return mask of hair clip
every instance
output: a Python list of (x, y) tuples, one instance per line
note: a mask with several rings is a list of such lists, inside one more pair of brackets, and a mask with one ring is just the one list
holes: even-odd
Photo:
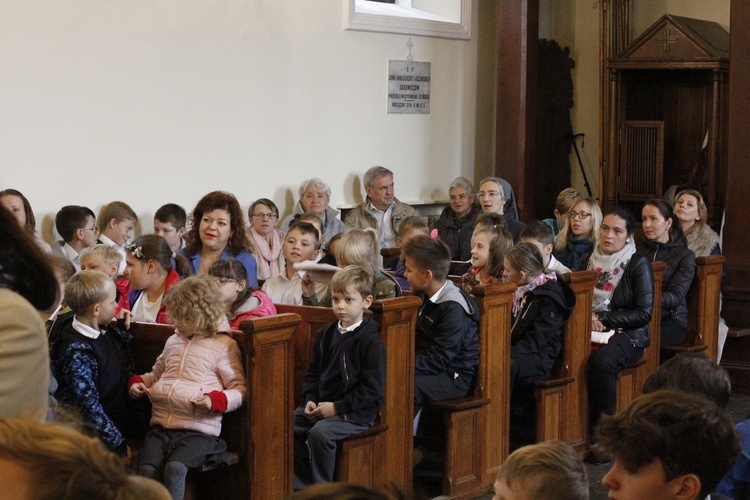
[(142, 250), (142, 246), (140, 245), (136, 246), (133, 244), (128, 244), (124, 246), (126, 250), (131, 253), (131, 255), (139, 259), (144, 259), (145, 257)]

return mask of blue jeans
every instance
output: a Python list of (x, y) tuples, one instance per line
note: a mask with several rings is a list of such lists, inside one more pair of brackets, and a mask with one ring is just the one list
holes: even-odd
[(295, 489), (311, 483), (333, 482), (336, 456), (337, 441), (351, 435), (356, 434), (370, 427), (372, 425), (346, 421), (338, 415), (311, 423), (304, 414), (304, 405), (295, 409), (294, 416), (295, 451)]

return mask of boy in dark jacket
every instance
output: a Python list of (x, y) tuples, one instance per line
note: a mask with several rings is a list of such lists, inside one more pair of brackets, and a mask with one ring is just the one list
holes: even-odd
[(449, 248), (441, 241), (422, 234), (411, 239), (404, 245), (402, 252), (406, 265), (405, 275), (413, 291), (421, 295), (424, 301), (417, 320), (416, 331), (415, 386), (415, 406), (421, 406), (430, 402), (463, 397), (469, 392), (479, 363), (479, 348), (478, 329), (480, 313), (476, 304), (470, 296), (447, 279), (451, 256)]
[[(110, 325), (117, 307), (115, 284), (111, 278), (97, 271), (80, 271), (66, 283), (65, 300), (75, 316), (59, 318), (50, 334), (52, 371), (59, 384), (55, 397), (62, 403), (76, 408), (86, 422), (94, 428), (106, 446), (111, 450), (123, 456), (128, 452), (123, 433), (134, 432), (133, 412), (126, 395), (126, 381), (133, 372), (133, 363), (128, 344), (131, 338), (130, 333)], [(123, 318), (129, 323), (125, 313)]]
[(377, 323), (362, 316), (372, 302), (373, 278), (360, 266), (349, 266), (335, 274), (330, 284), (334, 314), (339, 319), (317, 332), (308, 369), (303, 381), (303, 396), (306, 403), (295, 410), (294, 417), (295, 449), (295, 489), (312, 483), (333, 481), (337, 441), (366, 429), (372, 425), (384, 401), (382, 396), (386, 369), (386, 358)]

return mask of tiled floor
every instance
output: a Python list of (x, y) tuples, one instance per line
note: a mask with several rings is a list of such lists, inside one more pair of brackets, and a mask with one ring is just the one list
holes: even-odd
[[(609, 466), (599, 466), (587, 464), (587, 468), (590, 482), (590, 500), (602, 500), (607, 498), (607, 488), (601, 484), (601, 480), (608, 470)], [(750, 417), (750, 395), (733, 395), (728, 405), (727, 410), (736, 423), (742, 421)], [(480, 499), (487, 500), (492, 499), (492, 495), (485, 495)]]

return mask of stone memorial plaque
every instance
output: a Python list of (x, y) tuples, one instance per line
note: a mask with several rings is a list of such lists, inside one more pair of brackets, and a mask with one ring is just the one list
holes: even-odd
[(406, 60), (389, 60), (388, 83), (388, 114), (430, 114), (430, 95), (431, 63)]

